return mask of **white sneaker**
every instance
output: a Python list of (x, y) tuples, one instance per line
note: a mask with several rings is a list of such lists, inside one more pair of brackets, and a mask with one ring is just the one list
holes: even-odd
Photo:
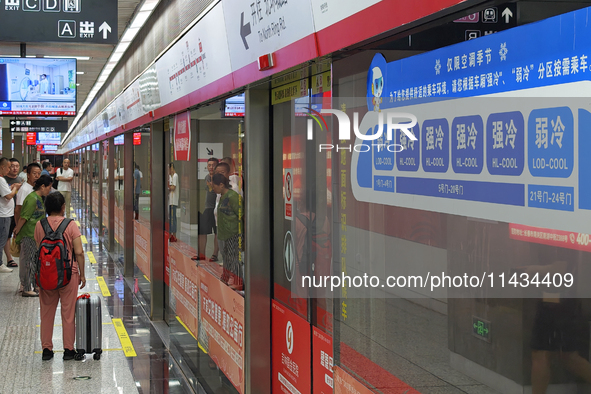
[(2, 264), (1, 266), (0, 264), (0, 273), (10, 273), (14, 270), (10, 268), (9, 268)]

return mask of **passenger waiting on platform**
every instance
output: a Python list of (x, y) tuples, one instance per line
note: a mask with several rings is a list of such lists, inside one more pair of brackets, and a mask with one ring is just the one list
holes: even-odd
[[(243, 290), (243, 284), (242, 269), (240, 259), (240, 248), (242, 240), (242, 220), (241, 209), (242, 199), (239, 194), (231, 189), (227, 178), (221, 174), (214, 174), (212, 178), (213, 189), (217, 194), (221, 194), (220, 202), (217, 209), (218, 225), (218, 241), (223, 260), (223, 273), (221, 279), (224, 283), (236, 290)], [(230, 279), (233, 279), (233, 284), (229, 283)]]
[(51, 176), (51, 172), (53, 169), (53, 165), (48, 161), (44, 161), (42, 165), (43, 169), (42, 171), (42, 175), (46, 175)]
[(179, 202), (179, 188), (178, 175), (175, 170), (174, 163), (169, 163), (169, 181), (168, 185), (169, 195), (169, 210), (170, 226), (169, 230), (170, 234), (170, 242), (176, 242), (179, 240), (176, 238), (177, 226), (177, 209)]
[[(17, 183), (22, 184), (21, 178), (19, 176), (20, 166), (20, 162), (15, 158), (10, 158), (10, 172), (4, 177), (10, 187), (13, 184)], [(16, 224), (14, 214), (11, 219), (11, 223), (10, 227), (7, 241), (4, 247), (4, 251), (6, 255), (7, 259), (7, 267), (12, 268), (18, 267), (10, 251), (10, 246), (11, 240)], [(16, 203), (16, 195), (14, 199)]]
[(43, 200), (50, 192), (52, 188), (52, 178), (46, 175), (42, 175), (35, 183), (33, 190), (25, 199), (20, 213), (20, 217), (15, 229), (16, 243), (21, 245), (20, 262), (21, 266), (24, 266), (23, 297), (38, 297), (39, 295), (35, 290), (35, 275), (37, 259), (37, 245), (35, 241), (35, 227), (38, 221), (45, 217), (45, 208)]
[[(79, 284), (80, 289), (84, 288), (86, 283), (84, 267), (85, 261), (81, 238), (81, 233), (79, 228), (73, 220), (67, 227), (63, 234), (66, 246), (75, 253), (69, 255), (72, 260), (72, 275), (69, 283), (64, 287), (54, 290), (40, 290), (41, 341), (43, 350), (42, 360), (50, 360), (53, 356), (53, 344), (52, 340), (54, 323), (58, 302), (61, 303), (61, 311), (64, 351), (63, 360), (72, 360), (76, 354), (74, 346), (75, 340), (75, 308)], [(45, 204), (49, 226), (55, 231), (64, 219), (65, 199), (58, 191), (47, 196)], [(41, 243), (46, 234), (40, 221), (35, 228), (34, 235), (37, 246)]]
[[(203, 212), (199, 212), (198, 219), (198, 260), (206, 260), (206, 251), (208, 234), (217, 233), (214, 211), (217, 197), (212, 184), (212, 178), (214, 174), (214, 171), (219, 162), (217, 158), (210, 157), (207, 162), (207, 167), (208, 173), (205, 177), (206, 185), (206, 191), (205, 204)], [(214, 243), (214, 252), (209, 260), (214, 262), (218, 260), (218, 245)]]
[(12, 272), (12, 268), (6, 267), (2, 262), (2, 251), (8, 240), (11, 222), (14, 215), (14, 197), (17, 193), (21, 185), (20, 183), (16, 183), (9, 187), (7, 182), (4, 177), (9, 174), (10, 170), (9, 161), (7, 158), (1, 158), (0, 161), (0, 273), (8, 273)]
[(57, 181), (59, 181), (57, 189), (64, 196), (66, 205), (66, 217), (70, 217), (71, 196), (72, 186), (72, 182), (74, 178), (74, 171), (70, 167), (70, 159), (63, 159), (63, 168), (56, 171), (56, 177)]
[(244, 198), (243, 191), (243, 181), (241, 177), (237, 171), (236, 172), (235, 161), (230, 157), (224, 157), (221, 161), (221, 163), (226, 163), (228, 166), (228, 175), (226, 175), (234, 191), (238, 192)]
[(133, 177), (134, 179), (134, 208), (135, 220), (139, 220), (139, 199), (141, 192), (141, 180), (142, 176), (139, 165), (137, 163), (133, 163), (135, 168)]
[[(27, 181), (23, 183), (16, 196), (15, 219), (15, 223), (18, 223), (20, 219), (20, 213), (25, 199), (29, 194), (33, 192), (33, 188), (37, 180), (41, 175), (41, 166), (37, 163), (33, 162), (27, 166)], [(20, 292), (24, 291), (24, 287), (26, 279), (26, 268), (24, 264), (20, 264), (19, 268), (20, 288)]]
[(22, 182), (26, 182), (27, 180), (27, 170), (28, 166), (26, 165), (25, 165), (22, 170), (23, 171), (19, 174), (19, 178), (21, 178)]

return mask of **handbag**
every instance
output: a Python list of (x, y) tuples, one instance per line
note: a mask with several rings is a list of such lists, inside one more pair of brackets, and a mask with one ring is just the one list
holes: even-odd
[(21, 246), (21, 245), (16, 242), (16, 237), (12, 237), (12, 240), (10, 244), (10, 252), (12, 256), (18, 257), (20, 256)]

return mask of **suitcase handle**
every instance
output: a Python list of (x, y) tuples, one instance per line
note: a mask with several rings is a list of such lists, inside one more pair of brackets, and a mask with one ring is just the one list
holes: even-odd
[(88, 299), (90, 298), (90, 294), (88, 293), (84, 293), (77, 297), (77, 299), (82, 299), (80, 298)]

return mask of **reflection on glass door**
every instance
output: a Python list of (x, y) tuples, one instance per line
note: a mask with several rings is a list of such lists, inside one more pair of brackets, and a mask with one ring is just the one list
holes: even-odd
[(115, 199), (114, 210), (114, 238), (115, 242), (113, 246), (113, 260), (117, 262), (122, 266), (124, 262), (124, 244), (125, 240), (124, 233), (124, 179), (125, 175), (124, 166), (124, 135), (121, 135), (114, 138), (114, 149), (115, 157), (113, 165), (114, 165), (114, 174), (113, 178), (114, 184), (114, 195)]
[(103, 153), (101, 159), (103, 163), (102, 186), (102, 196), (101, 200), (102, 206), (102, 232), (103, 242), (108, 251), (110, 249), (109, 240), (109, 233), (112, 229), (109, 228), (109, 217), (110, 213), (109, 208), (109, 166), (113, 164), (108, 162), (108, 158), (109, 154), (109, 141), (105, 140), (103, 143)]
[(134, 276), (136, 293), (139, 292), (140, 298), (144, 298), (142, 303), (148, 308), (150, 307), (150, 288), (151, 256), (150, 252), (151, 226), (150, 220), (151, 194), (150, 186), (151, 184), (151, 171), (150, 169), (151, 161), (150, 127), (149, 125), (134, 131), (134, 146), (133, 150), (134, 158), (133, 179), (134, 197), (134, 202), (133, 206), (134, 212)]
[[(244, 111), (244, 102), (242, 97), (242, 113), (232, 118), (226, 118), (218, 103), (193, 111), (180, 114), (170, 120), (170, 131), (166, 137), (167, 187), (166, 254), (170, 272), (169, 304), (167, 309), (172, 353), (183, 360), (182, 365), (188, 375), (196, 376), (209, 392), (221, 392), (235, 394), (244, 390), (244, 339), (243, 335), (244, 317), (243, 280), (244, 254), (243, 219), (244, 215), (241, 119)], [(225, 331), (213, 311), (216, 307), (227, 312)]]

